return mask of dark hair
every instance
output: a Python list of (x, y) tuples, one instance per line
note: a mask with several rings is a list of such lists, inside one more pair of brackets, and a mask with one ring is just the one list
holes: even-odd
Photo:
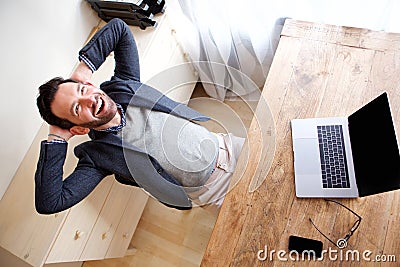
[(54, 97), (58, 89), (58, 86), (64, 83), (71, 82), (77, 83), (75, 80), (69, 79), (64, 79), (60, 77), (56, 77), (45, 83), (39, 87), (39, 94), (37, 98), (37, 106), (39, 110), (40, 115), (45, 121), (51, 125), (55, 125), (64, 129), (69, 129), (76, 125), (65, 119), (62, 119), (53, 114), (51, 110), (51, 105), (54, 100)]

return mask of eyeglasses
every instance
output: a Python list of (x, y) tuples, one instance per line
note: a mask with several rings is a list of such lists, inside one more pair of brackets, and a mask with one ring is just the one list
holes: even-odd
[(332, 241), (328, 236), (321, 232), (318, 228), (314, 223), (310, 217), (309, 219), (311, 223), (318, 231), (321, 234), (328, 240), (341, 250), (347, 246), (347, 242), (360, 225), (362, 219), (361, 216), (360, 216), (352, 210), (342, 204), (341, 203), (334, 200), (325, 199), (325, 201), (333, 202), (343, 207), (352, 213), (358, 218), (344, 238), (338, 239), (337, 242)]

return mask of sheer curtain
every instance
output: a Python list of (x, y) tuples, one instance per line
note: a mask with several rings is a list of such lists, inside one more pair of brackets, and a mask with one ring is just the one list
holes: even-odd
[[(246, 1), (230, 0), (172, 0), (166, 3), (170, 6), (171, 16), (177, 30), (177, 36), (184, 49), (198, 72), (207, 94), (219, 100), (239, 96), (246, 98), (252, 98), (256, 92), (257, 88), (262, 88), (269, 70), (279, 39), (280, 34), (285, 18), (290, 18), (345, 26), (360, 27), (391, 32), (400, 32), (400, 1), (396, 0), (278, 0), (250, 0)], [(241, 75), (231, 71), (233, 69), (238, 70)], [(254, 83), (249, 86), (248, 78)]]

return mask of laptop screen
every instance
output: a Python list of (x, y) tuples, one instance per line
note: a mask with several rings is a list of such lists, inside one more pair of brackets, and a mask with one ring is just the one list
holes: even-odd
[(387, 93), (384, 93), (348, 117), (349, 125), (349, 130), (355, 171), (358, 190), (360, 196), (365, 196), (395, 190), (400, 188), (400, 158), (398, 145), (392, 119)]

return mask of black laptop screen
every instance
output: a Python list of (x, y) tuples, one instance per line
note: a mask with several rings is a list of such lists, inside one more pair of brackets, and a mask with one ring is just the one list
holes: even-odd
[(400, 158), (397, 140), (393, 123), (387, 94), (384, 93), (348, 117), (349, 125), (349, 129), (354, 165), (357, 184), (360, 197), (384, 192), (399, 189), (400, 185)]

